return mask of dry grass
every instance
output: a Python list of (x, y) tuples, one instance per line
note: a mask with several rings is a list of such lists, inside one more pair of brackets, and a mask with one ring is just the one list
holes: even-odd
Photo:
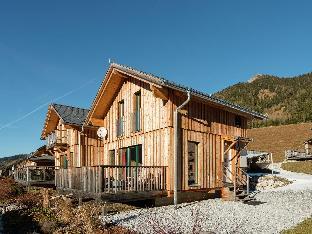
[(297, 162), (291, 162), (283, 163), (282, 166), (283, 169), (286, 170), (294, 172), (310, 174), (312, 174), (312, 161), (301, 161)]
[[(99, 219), (104, 203), (99, 203), (92, 200), (90, 201), (83, 202), (81, 206), (78, 206), (78, 200), (69, 196), (63, 196), (56, 193), (56, 191), (50, 190), (47, 194), (49, 201), (50, 207), (43, 207), (43, 194), (42, 189), (34, 188), (28, 191), (25, 190), (11, 179), (7, 178), (0, 178), (0, 202), (3, 204), (13, 204), (23, 208), (16, 210), (6, 212), (2, 217), (5, 231), (5, 233), (52, 233), (59, 234), (84, 233), (91, 234), (122, 233), (134, 233), (122, 227), (114, 226), (104, 228)], [(113, 213), (121, 211), (134, 209), (135, 207), (117, 203), (107, 203), (105, 205), (107, 213)]]
[(312, 233), (312, 218), (310, 218), (302, 222), (293, 228), (290, 229), (282, 232), (282, 234), (305, 234)]
[(13, 179), (9, 178), (0, 178), (0, 202), (6, 202), (6, 201), (15, 197), (23, 193), (23, 188), (14, 181)]
[(254, 139), (254, 142), (250, 143), (248, 147), (249, 149), (266, 151), (273, 153), (273, 157), (275, 162), (280, 162), (284, 160), (284, 154), (285, 150), (290, 149), (303, 149), (303, 142), (307, 139), (312, 137), (312, 131), (310, 130), (312, 127), (312, 123), (303, 123), (301, 124), (296, 124), (258, 128), (248, 130), (248, 136)]

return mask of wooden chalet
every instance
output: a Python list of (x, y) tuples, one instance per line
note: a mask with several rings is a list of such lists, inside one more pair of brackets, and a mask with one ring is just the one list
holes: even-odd
[[(55, 159), (55, 166), (65, 169), (75, 167), (92, 166), (90, 157), (91, 158), (95, 152), (101, 148), (101, 141), (98, 141), (94, 138), (91, 139), (82, 133), (83, 124), (85, 120), (89, 110), (75, 107), (58, 104), (51, 104), (49, 107), (41, 137), (42, 140), (46, 140), (46, 149), (54, 155)], [(95, 142), (91, 141), (95, 139)]]
[(26, 185), (52, 186), (55, 184), (55, 160), (53, 156), (46, 150), (46, 146), (44, 146), (39, 148), (34, 152), (27, 158), (21, 161), (12, 168), (14, 177), (16, 181)]
[[(131, 198), (130, 194), (144, 194), (148, 197), (161, 195), (171, 197), (174, 190), (174, 155), (176, 150), (177, 156), (177, 189), (181, 197), (185, 194), (200, 192), (206, 194), (210, 191), (217, 191), (233, 183), (236, 190), (239, 185), (248, 186), (248, 177), (239, 167), (240, 152), (252, 140), (247, 137), (247, 122), (255, 118), (263, 120), (266, 116), (198, 91), (177, 84), (156, 76), (122, 65), (112, 63), (109, 68), (92, 104), (90, 111), (82, 110), (84, 120), (75, 125), (65, 121), (59, 109), (71, 107), (50, 106), (42, 138), (47, 140), (51, 134), (56, 134), (59, 141), (52, 140), (52, 144), (48, 143), (48, 148), (52, 149), (56, 156), (57, 163), (61, 168), (57, 171), (56, 182), (56, 187), (99, 194), (103, 197), (108, 198), (126, 197)], [(189, 94), (189, 102), (179, 111), (178, 120), (176, 126), (174, 118), (176, 109), (188, 99)], [(105, 129), (107, 133), (103, 140), (96, 136), (96, 132), (100, 127)], [(69, 156), (69, 163), (62, 163), (64, 155)], [(177, 143), (174, 139), (176, 129)], [(176, 142), (177, 150), (173, 149)]]

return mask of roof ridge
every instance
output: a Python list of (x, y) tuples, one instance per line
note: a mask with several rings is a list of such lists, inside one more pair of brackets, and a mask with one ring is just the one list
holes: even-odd
[(90, 109), (83, 108), (75, 106), (72, 106), (64, 104), (54, 103), (49, 104), (53, 106), (56, 105), (72, 108), (79, 109), (89, 111)]
[(249, 112), (254, 115), (260, 116), (263, 118), (267, 118), (267, 116), (244, 106), (241, 106), (237, 104), (224, 99), (218, 98), (211, 94), (206, 93), (206, 92), (195, 89), (169, 80), (162, 77), (160, 77), (151, 73), (148, 73), (132, 67), (114, 62), (110, 64), (112, 67), (128, 69), (133, 71), (150, 77), (151, 78), (155, 79), (160, 79), (164, 85), (170, 86), (174, 86), (177, 88), (188, 90), (195, 94), (201, 95), (207, 98), (220, 104), (226, 105), (229, 107), (243, 111)]

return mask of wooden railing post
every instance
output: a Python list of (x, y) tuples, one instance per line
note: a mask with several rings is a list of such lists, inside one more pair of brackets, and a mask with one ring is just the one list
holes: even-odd
[(98, 168), (98, 174), (97, 172), (98, 176), (98, 192), (101, 193), (102, 191), (102, 180), (103, 182), (102, 175), (103, 175), (102, 168), (100, 165)]
[(29, 167), (27, 167), (26, 170), (26, 178), (27, 184), (29, 182), (31, 178), (30, 179), (29, 171)]

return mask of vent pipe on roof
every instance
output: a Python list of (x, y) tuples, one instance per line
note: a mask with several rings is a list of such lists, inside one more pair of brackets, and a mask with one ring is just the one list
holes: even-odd
[(190, 101), (191, 97), (190, 90), (188, 90), (187, 93), (187, 99), (182, 105), (178, 106), (174, 112), (174, 202), (175, 208), (177, 208), (178, 200), (178, 163), (179, 145), (179, 140), (178, 133), (179, 135), (178, 127), (179, 129), (178, 123), (179, 111)]

